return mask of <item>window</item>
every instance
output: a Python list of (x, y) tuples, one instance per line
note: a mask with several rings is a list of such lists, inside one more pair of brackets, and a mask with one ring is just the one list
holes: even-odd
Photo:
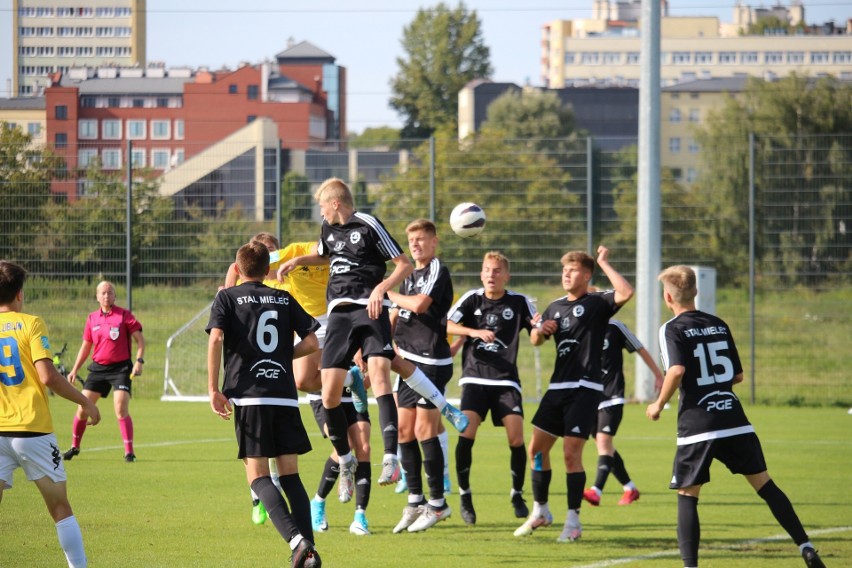
[(852, 63), (852, 51), (846, 51), (842, 52), (833, 52), (833, 62), (836, 64), (847, 64)]
[(169, 106), (169, 99), (166, 97), (157, 97), (156, 100), (156, 107), (159, 108), (168, 108)]
[(97, 139), (98, 135), (98, 121), (95, 119), (78, 120), (78, 138), (85, 140)]
[(696, 140), (691, 138), (688, 141), (688, 152), (691, 154), (698, 154), (700, 151), (700, 147)]
[(133, 140), (141, 140), (146, 138), (146, 120), (127, 120), (127, 138)]
[(113, 119), (104, 119), (102, 125), (102, 138), (112, 140), (121, 139), (122, 135), (121, 128), (121, 121)]
[(141, 168), (145, 167), (146, 163), (146, 153), (145, 149), (135, 149), (135, 148), (131, 150), (131, 163), (133, 167), (137, 168)]
[(696, 181), (697, 177), (697, 172), (695, 168), (688, 168), (687, 173), (686, 180), (688, 183), (692, 183)]
[(676, 65), (684, 65), (691, 64), (691, 52), (673, 52), (672, 57), (672, 63)]
[(567, 65), (573, 65), (575, 62), (575, 53), (573, 52), (565, 52), (564, 57), (564, 63)]
[(712, 52), (695, 52), (695, 64), (708, 64), (712, 63)]
[(97, 158), (98, 154), (97, 149), (85, 148), (80, 148), (78, 151), (78, 168), (87, 168), (93, 160)]
[(151, 120), (151, 139), (170, 139), (170, 120)]
[(145, 103), (144, 99), (140, 98), (133, 98), (132, 101), (132, 107), (135, 108), (144, 108), (145, 104)]
[(620, 64), (621, 60), (621, 53), (617, 52), (603, 52), (603, 64)]
[(810, 60), (812, 64), (821, 64), (829, 62), (829, 52), (816, 51), (811, 53), (811, 57)]
[(185, 151), (183, 148), (175, 149), (175, 152), (170, 165), (175, 166), (181, 164), (185, 161)]
[(184, 139), (184, 120), (180, 119), (176, 119), (174, 122), (174, 138), (180, 140)]
[(694, 108), (689, 110), (689, 116), (688, 120), (692, 123), (696, 123), (700, 122), (700, 110)]
[(719, 64), (736, 64), (736, 52), (719, 52)]
[(258, 99), (259, 93), (259, 87), (256, 85), (249, 85), (247, 88), (247, 98), (250, 100), (254, 100)]
[(67, 133), (59, 132), (55, 134), (54, 145), (56, 149), (67, 148)]
[(58, 120), (67, 120), (68, 117), (67, 106), (63, 105), (57, 105), (55, 108), (55, 118)]
[(41, 131), (41, 123), (37, 122), (29, 122), (27, 125), (27, 131), (30, 136), (34, 138), (38, 137)]
[(121, 165), (121, 150), (116, 148), (104, 149), (102, 153), (102, 165), (104, 169), (119, 169)]
[(238, 92), (238, 88), (236, 84), (230, 84), (228, 88), (228, 93), (231, 94), (237, 94)]
[(590, 65), (594, 65), (598, 64), (599, 60), (599, 56), (598, 52), (589, 52), (585, 53), (582, 53), (581, 58), (581, 64)]
[(640, 52), (628, 52), (627, 55), (627, 64), (631, 65), (635, 65), (640, 63)]
[(156, 169), (160, 169), (163, 170), (168, 169), (170, 162), (170, 153), (168, 149), (153, 149), (151, 153), (151, 166)]
[(681, 121), (681, 113), (679, 109), (677, 108), (672, 108), (669, 114), (669, 122), (672, 123), (680, 123)]
[(91, 95), (84, 95), (80, 97), (80, 103), (82, 108), (96, 108), (96, 104), (97, 98)]
[(247, 123), (251, 123), (255, 121), (257, 117), (255, 116), (257, 115), (248, 115), (246, 121)]
[(779, 64), (783, 63), (783, 54), (784, 53), (780, 52), (771, 51), (764, 54), (764, 62), (767, 64)]
[(85, 46), (83, 47), (79, 47), (75, 48), (75, 52), (77, 56), (84, 57), (91, 57), (94, 52), (93, 47), (89, 46)]
[(743, 64), (758, 64), (758, 52), (741, 52), (740, 57), (740, 62)]
[(680, 137), (670, 137), (669, 140), (669, 151), (674, 154), (680, 153), (681, 141)]
[(120, 98), (118, 97), (108, 97), (107, 102), (107, 107), (112, 108), (116, 108), (120, 107)]
[(805, 63), (805, 51), (787, 51), (787, 63)]

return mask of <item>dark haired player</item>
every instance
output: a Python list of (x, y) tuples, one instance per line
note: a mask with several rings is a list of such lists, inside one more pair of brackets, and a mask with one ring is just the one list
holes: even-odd
[[(298, 473), (298, 455), (311, 451), (311, 445), (301, 419), (292, 361), (317, 350), (318, 343), (315, 332), (320, 326), (286, 291), (273, 289), (262, 283), (269, 266), (269, 252), (264, 244), (254, 241), (240, 247), (235, 258), (242, 284), (220, 290), (213, 302), (208, 327), (208, 388), (212, 410), (226, 420), (234, 413), (239, 458), (244, 461), (248, 483), (264, 505), (269, 518), (291, 549), (293, 567), (321, 567), (321, 559), (314, 548), (309, 499)], [(269, 458), (276, 460), (280, 486), (287, 497), (286, 501), (270, 477)], [(224, 382), (220, 391), (218, 378), (224, 349)], [(294, 332), (303, 340), (293, 346)]]
[(633, 295), (632, 286), (609, 264), (607, 247), (599, 246), (597, 263), (615, 289), (602, 292), (588, 292), (596, 260), (581, 250), (569, 252), (562, 256), (562, 285), (567, 295), (552, 302), (541, 316), (541, 325), (531, 333), (531, 342), (536, 346), (553, 336), (556, 349), (556, 358), (549, 386), (532, 421), (534, 427), (529, 448), (534, 505), (531, 516), (514, 532), (515, 536), (529, 536), (535, 529), (552, 524), (552, 515), (547, 504), (551, 476), (550, 451), (558, 438), (562, 436), (567, 490), (568, 512), (558, 542), (573, 542), (582, 536), (582, 527), (579, 517), (586, 477), (582, 461), (583, 448), (593, 426), (602, 396), (601, 357), (605, 333), (609, 320)]
[(490, 411), (493, 425), (505, 427), (510, 453), (510, 466), (512, 477), (511, 500), (516, 518), (524, 518), (529, 512), (522, 495), (526, 466), (526, 452), (524, 447), (522, 394), (517, 363), (518, 348), (521, 329), (531, 330), (537, 315), (533, 303), (527, 296), (505, 289), (510, 277), (509, 259), (498, 251), (489, 251), (484, 256), (480, 276), (483, 287), (466, 292), (449, 311), (448, 330), (450, 334), (465, 338), (462, 357), (463, 369), (459, 383), (462, 387), (461, 409), (469, 419), (469, 426), (459, 437), (455, 458), (460, 497), (460, 512), (465, 523), (472, 525), (477, 522), (470, 486), (470, 474), (472, 462), (472, 450), (478, 428)]
[(646, 414), (651, 420), (658, 420), (664, 406), (679, 388), (680, 394), (678, 416), (677, 448), (670, 488), (678, 490), (678, 518), (677, 531), (680, 553), (686, 568), (697, 567), (700, 536), (698, 501), (702, 485), (710, 481), (710, 467), (714, 459), (721, 461), (732, 473), (744, 475), (759, 496), (766, 502), (775, 518), (795, 542), (808, 568), (824, 568), (788, 498), (769, 476), (760, 442), (737, 397), (733, 392), (733, 386), (743, 381), (743, 370), (732, 334), (726, 322), (716, 316), (696, 310), (694, 299), (697, 294), (696, 275), (689, 266), (677, 265), (664, 270), (657, 279), (663, 284), (663, 300), (675, 316), (660, 328), (660, 344), (665, 377), (658, 399), (647, 407)]

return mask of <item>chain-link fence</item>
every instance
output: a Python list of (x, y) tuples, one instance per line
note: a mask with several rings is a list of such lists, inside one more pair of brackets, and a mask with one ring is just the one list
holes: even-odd
[[(68, 367), (78, 346), (86, 313), (95, 309), (94, 292), (98, 280), (109, 279), (117, 285), (120, 305), (130, 305), (145, 327), (147, 374), (135, 384), (137, 396), (161, 395), (167, 342), (171, 336), (169, 381), (179, 390), (196, 381), (205, 395), (206, 316), (198, 316), (211, 301), (238, 246), (261, 229), (281, 235), (282, 243), (316, 239), (320, 226), (312, 192), (326, 177), (338, 176), (351, 184), (358, 209), (377, 215), (404, 247), (404, 226), (417, 216), (436, 219), (441, 239), (439, 254), (451, 269), (457, 295), (479, 284), (478, 273), (483, 252), (501, 249), (511, 259), (511, 287), (534, 296), (541, 310), (561, 293), (559, 257), (568, 249), (590, 250), (600, 242), (609, 245), (614, 267), (635, 283), (636, 153), (632, 140), (480, 140), (464, 143), (449, 139), (395, 143), (398, 149), (334, 151), (282, 151), (270, 144), (213, 144), (178, 152), (146, 146), (107, 147), (99, 145), (35, 149), (16, 144), (4, 128), (0, 177), (4, 201), (0, 257), (21, 262), (32, 274), (26, 291), (27, 309), (46, 318), (54, 345), (69, 344)], [(717, 312), (732, 325), (750, 384), (756, 402), (852, 406), (846, 307), (852, 298), (849, 223), (852, 218), (852, 135), (791, 140), (730, 140), (721, 148), (702, 148), (705, 158), (696, 182), (683, 184), (666, 171), (662, 181), (663, 265), (682, 263), (712, 267), (717, 271)], [(520, 359), (526, 398), (535, 399), (552, 368), (553, 346), (546, 344), (537, 352), (524, 342)], [(463, 201), (476, 201), (488, 214), (487, 228), (479, 237), (464, 240), (451, 233), (447, 222), (452, 206)], [(632, 326), (636, 307), (628, 304), (618, 317)]]

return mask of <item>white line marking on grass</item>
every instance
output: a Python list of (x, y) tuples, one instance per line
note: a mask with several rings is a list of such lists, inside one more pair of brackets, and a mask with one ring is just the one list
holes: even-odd
[[(233, 441), (233, 438), (218, 438), (216, 439), (179, 440), (177, 441), (172, 441), (142, 444), (134, 443), (135, 448), (164, 447), (203, 443), (219, 443)], [(91, 452), (110, 451), (117, 449), (123, 449), (124, 445), (114, 445), (110, 446), (104, 446), (88, 448), (81, 448), (87, 453)]]
[[(680, 555), (679, 550), (668, 550), (636, 556), (612, 559), (574, 567), (577, 568), (603, 568), (631, 562), (650, 560), (663, 557), (676, 557)], [(771, 536), (757, 539), (746, 540), (731, 545), (723, 546), (710, 546), (705, 548), (712, 550), (732, 550), (746, 546), (768, 542), (785, 540), (789, 540), (789, 535), (785, 534), (779, 534)], [(809, 536), (816, 536), (835, 533), (852, 531), (852, 526), (843, 526), (817, 530), (808, 531)]]

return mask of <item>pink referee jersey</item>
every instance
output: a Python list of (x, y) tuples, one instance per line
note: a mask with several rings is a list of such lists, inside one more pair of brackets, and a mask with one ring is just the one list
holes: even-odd
[(99, 309), (89, 314), (84, 329), (83, 340), (93, 343), (94, 349), (92, 356), (93, 361), (102, 365), (109, 365), (123, 362), (131, 359), (131, 338), (133, 333), (142, 330), (142, 325), (131, 312), (114, 305), (109, 313), (105, 314)]

